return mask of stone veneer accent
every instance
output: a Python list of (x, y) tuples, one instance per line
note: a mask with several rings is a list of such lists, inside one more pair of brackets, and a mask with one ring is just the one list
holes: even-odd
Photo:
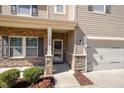
[(85, 72), (85, 64), (86, 56), (82, 55), (77, 55), (79, 54), (75, 55), (74, 56), (74, 70), (77, 71)]
[(2, 59), (4, 58), (0, 59), (0, 67), (17, 67), (30, 66), (41, 66), (45, 64), (44, 61), (44, 57), (40, 58), (27, 58), (13, 59)]
[(0, 36), (0, 58), (2, 58), (2, 36)]
[(52, 76), (53, 68), (53, 55), (46, 55), (45, 58), (45, 72), (46, 70), (45, 75), (48, 76)]

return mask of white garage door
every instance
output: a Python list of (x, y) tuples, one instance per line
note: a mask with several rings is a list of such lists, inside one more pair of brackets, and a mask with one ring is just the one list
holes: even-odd
[(89, 40), (88, 43), (88, 50), (87, 48), (88, 55), (87, 53), (88, 57), (87, 59), (88, 61), (88, 71), (98, 70), (102, 70), (115, 69), (124, 68), (124, 41), (109, 41), (105, 40), (107, 41), (103, 40), (105, 41), (101, 40)]

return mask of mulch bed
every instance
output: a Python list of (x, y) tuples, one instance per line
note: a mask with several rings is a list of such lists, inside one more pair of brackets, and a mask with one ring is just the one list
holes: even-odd
[(83, 72), (77, 71), (74, 73), (74, 76), (81, 86), (82, 85), (93, 85), (93, 82), (86, 77), (86, 76), (81, 73)]
[(37, 83), (33, 84), (27, 82), (22, 79), (17, 80), (17, 81), (16, 85), (11, 88), (54, 88), (55, 84), (55, 80), (54, 77), (44, 77), (40, 79), (39, 80)]

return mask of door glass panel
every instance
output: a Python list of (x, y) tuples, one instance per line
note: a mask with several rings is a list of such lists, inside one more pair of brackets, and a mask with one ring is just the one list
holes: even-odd
[(55, 46), (54, 44), (55, 49), (61, 49), (61, 41), (55, 41)]
[(63, 48), (62, 41), (56, 41), (58, 40), (54, 41), (54, 62), (62, 62), (63, 60), (62, 61), (63, 58), (62, 57), (63, 53), (62, 46)]

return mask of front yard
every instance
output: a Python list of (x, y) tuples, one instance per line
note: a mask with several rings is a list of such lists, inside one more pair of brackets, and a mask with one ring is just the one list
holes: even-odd
[(23, 74), (23, 78), (21, 77), (20, 76), (20, 70), (16, 69), (12, 69), (5, 71), (0, 74), (0, 87), (3, 88), (53, 88), (55, 86), (55, 82), (54, 77), (50, 76), (52, 77), (44, 77), (44, 70), (40, 67), (41, 68), (37, 67), (30, 67), (32, 68), (28, 68), (24, 70)]

